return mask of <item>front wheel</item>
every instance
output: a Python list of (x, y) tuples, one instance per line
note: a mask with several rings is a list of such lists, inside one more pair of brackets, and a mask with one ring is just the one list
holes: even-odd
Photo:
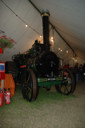
[(26, 75), (26, 80), (23, 85), (22, 90), (23, 97), (27, 100), (30, 101), (30, 102), (35, 100), (37, 96), (37, 84), (36, 77), (32, 69), (28, 69), (27, 76)]
[(60, 93), (67, 95), (68, 95), (74, 92), (74, 91), (76, 87), (75, 81), (74, 77), (72, 73), (69, 69), (64, 69), (60, 71), (60, 76), (64, 77), (63, 78), (61, 85), (57, 85), (55, 86), (57, 91)]

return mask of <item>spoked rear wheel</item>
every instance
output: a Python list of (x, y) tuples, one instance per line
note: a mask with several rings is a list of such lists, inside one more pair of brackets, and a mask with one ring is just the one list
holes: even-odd
[(37, 84), (36, 77), (33, 71), (31, 70), (33, 69), (28, 69), (27, 76), (26, 75), (26, 80), (23, 85), (22, 92), (23, 96), (26, 100), (30, 101), (30, 102), (35, 100), (37, 96)]
[(60, 74), (63, 78), (62, 84), (61, 85), (57, 85), (55, 86), (58, 92), (62, 93), (63, 94), (68, 95), (74, 92), (74, 91), (76, 87), (75, 80), (73, 75), (69, 69), (63, 69), (60, 73)]

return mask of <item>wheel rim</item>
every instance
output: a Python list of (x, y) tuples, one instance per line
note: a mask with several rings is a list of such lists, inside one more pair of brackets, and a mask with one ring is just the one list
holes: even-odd
[(63, 78), (62, 84), (57, 86), (56, 87), (57, 90), (61, 93), (67, 95), (73, 92), (74, 92), (75, 88), (75, 81), (73, 76), (71, 72), (69, 71), (71, 70), (64, 69), (66, 70), (62, 70), (61, 74)]
[(26, 81), (24, 84), (24, 89), (22, 90), (26, 90), (24, 92), (24, 96), (26, 99), (26, 100), (30, 101), (34, 101), (36, 99), (37, 95), (37, 85), (36, 78), (34, 72), (30, 69), (28, 69)]
[(27, 98), (26, 99), (30, 101), (32, 99), (33, 91), (33, 85), (31, 73), (29, 71), (27, 82), (26, 95)]

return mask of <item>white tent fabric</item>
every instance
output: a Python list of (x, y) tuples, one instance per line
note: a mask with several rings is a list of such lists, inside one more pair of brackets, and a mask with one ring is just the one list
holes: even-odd
[[(36, 39), (41, 40), (40, 35), (42, 35), (42, 18), (40, 14), (37, 11), (31, 4), (29, 1), (30, 0), (1, 0), (0, 3), (0, 30), (4, 31), (6, 33), (0, 33), (0, 38), (2, 35), (6, 35), (7, 37), (11, 37), (16, 43), (13, 48), (9, 49), (7, 48), (5, 49), (3, 54), (0, 54), (0, 61), (4, 61), (11, 60), (12, 55), (19, 53), (22, 53), (29, 49), (32, 45)], [(79, 63), (84, 63), (85, 61), (85, 1), (83, 0), (44, 0), (32, 0), (32, 1), (38, 8), (41, 12), (44, 9), (48, 9), (50, 13), (50, 21), (56, 28), (64, 38), (70, 45), (73, 48), (77, 55), (78, 56), (77, 59)], [(73, 56), (74, 56), (72, 51), (59, 36), (55, 31), (54, 34), (55, 43), (52, 49), (58, 56), (64, 60), (64, 63), (70, 63), (72, 64), (74, 60)], [(27, 23), (28, 27), (26, 28), (25, 26)], [(59, 48), (62, 50), (61, 52), (59, 49)], [(51, 33), (50, 35), (52, 35), (52, 30)], [(68, 53), (65, 52), (68, 50)]]
[[(11, 59), (12, 55), (19, 53), (21, 53), (29, 49), (29, 47), (30, 49), (33, 43), (34, 43), (35, 39), (39, 38), (40, 35), (38, 34), (34, 31), (28, 26), (26, 29), (25, 24), (26, 23), (34, 28), (35, 30), (40, 32), (41, 34), (41, 18), (39, 14), (38, 13), (27, 0), (15, 0), (17, 1), (9, 0), (5, 0), (4, 2), (17, 14), (15, 15), (11, 10), (9, 10), (0, 0), (0, 30), (4, 31), (5, 33), (4, 35), (8, 36), (6, 37), (11, 37), (16, 42), (15, 46), (11, 49), (5, 49), (4, 53), (0, 55), (0, 61), (4, 61), (9, 60)], [(18, 15), (22, 20), (19, 19), (16, 15)], [(25, 22), (25, 23), (23, 22), (24, 20)]]

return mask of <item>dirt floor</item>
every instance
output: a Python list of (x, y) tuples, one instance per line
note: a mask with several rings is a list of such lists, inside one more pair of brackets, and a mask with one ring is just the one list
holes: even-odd
[(16, 91), (14, 96), (15, 97), (11, 98), (11, 104), (7, 105), (3, 104), (5, 105), (2, 107), (0, 107), (0, 128), (85, 128), (85, 82), (83, 82), (78, 84), (74, 93), (75, 94), (73, 94), (69, 96), (64, 96), (54, 91), (55, 90), (49, 91), (49, 92), (44, 89), (40, 89), (40, 91), (38, 97), (36, 101), (32, 103), (30, 103), (23, 99), (21, 92), (20, 87), (16, 87)]

